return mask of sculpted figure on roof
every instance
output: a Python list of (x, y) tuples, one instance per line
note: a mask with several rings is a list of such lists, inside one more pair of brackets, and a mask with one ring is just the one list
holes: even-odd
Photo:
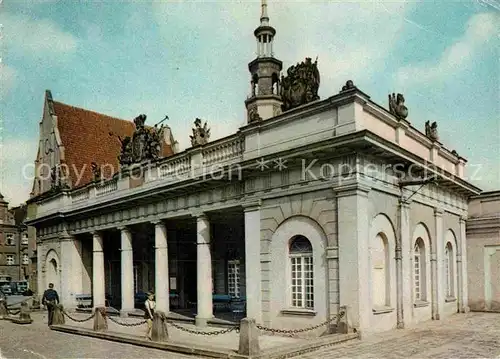
[(285, 111), (319, 99), (318, 93), (320, 81), (320, 76), (316, 61), (312, 63), (311, 58), (307, 58), (302, 63), (298, 63), (288, 68), (286, 78), (282, 74), (281, 85), (281, 95), (283, 103), (282, 110)]
[(196, 146), (203, 145), (207, 143), (208, 143), (210, 136), (210, 130), (208, 126), (206, 121), (203, 127), (201, 126), (202, 120), (198, 118), (194, 121), (195, 126), (192, 130), (193, 135), (190, 135), (191, 143), (193, 147)]
[(397, 96), (393, 93), (391, 94), (393, 95), (389, 94), (389, 112), (399, 119), (405, 119), (408, 115), (408, 110), (406, 106), (404, 104), (405, 100), (403, 94), (398, 93)]
[(123, 139), (119, 138), (121, 145), (121, 153), (118, 157), (120, 164), (124, 166), (150, 160), (156, 160), (160, 157), (161, 147), (161, 136), (163, 128), (163, 125), (159, 127), (155, 125), (153, 128), (146, 127), (145, 123), (147, 116), (142, 114), (134, 118), (135, 130), (131, 138), (128, 136)]

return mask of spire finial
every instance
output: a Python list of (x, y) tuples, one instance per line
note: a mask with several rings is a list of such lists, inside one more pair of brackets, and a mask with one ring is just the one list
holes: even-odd
[(269, 19), (267, 11), (267, 0), (261, 0), (261, 7), (262, 9), (260, 21), (261, 21), (261, 25), (268, 25)]

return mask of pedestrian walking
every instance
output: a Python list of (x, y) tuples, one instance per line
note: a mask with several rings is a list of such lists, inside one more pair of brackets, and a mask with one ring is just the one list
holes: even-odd
[(52, 288), (54, 288), (54, 284), (53, 283), (49, 283), (49, 287), (44, 293), (42, 299), (42, 304), (46, 306), (48, 310), (48, 325), (51, 326), (53, 321), (53, 317), (55, 305), (58, 305), (60, 301), (59, 302), (59, 297), (57, 291)]
[(145, 313), (144, 317), (147, 321), (147, 331), (146, 335), (147, 339), (151, 340), (153, 318), (156, 304), (154, 300), (154, 293), (151, 291), (147, 293), (147, 299), (145, 302)]

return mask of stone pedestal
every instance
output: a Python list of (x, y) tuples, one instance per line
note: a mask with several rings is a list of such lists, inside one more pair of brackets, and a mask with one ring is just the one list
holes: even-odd
[(8, 314), (8, 312), (6, 302), (5, 300), (1, 299), (0, 302), (0, 319), (2, 319), (7, 318)]
[(96, 331), (107, 331), (108, 327), (106, 316), (106, 308), (104, 307), (96, 307), (94, 310), (95, 315), (94, 317), (94, 321), (93, 330)]
[(14, 323), (19, 324), (31, 324), (33, 321), (30, 315), (31, 311), (29, 307), (28, 303), (24, 302), (21, 305), (19, 318), (13, 318), (9, 319)]
[(52, 325), (63, 325), (65, 324), (65, 320), (64, 316), (63, 311), (64, 310), (62, 305), (55, 305), (54, 310), (52, 322)]
[(151, 336), (151, 340), (156, 342), (160, 342), (167, 341), (168, 339), (168, 329), (166, 323), (166, 316), (164, 312), (160, 311), (155, 311), (153, 317), (152, 329)]
[(259, 335), (259, 331), (256, 325), (256, 321), (253, 319), (243, 318), (240, 323), (240, 328), (239, 347), (238, 354), (248, 356), (252, 356), (260, 354)]
[(348, 308), (348, 306), (340, 306), (339, 311), (337, 319), (337, 332), (340, 333), (344, 334), (353, 333), (354, 331), (353, 327), (352, 326), (352, 320), (350, 317), (350, 312)]

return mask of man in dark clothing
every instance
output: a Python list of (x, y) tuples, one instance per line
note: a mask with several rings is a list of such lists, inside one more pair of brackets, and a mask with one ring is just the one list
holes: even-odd
[(48, 325), (50, 326), (52, 325), (54, 309), (55, 305), (59, 304), (59, 297), (57, 291), (53, 290), (54, 286), (53, 283), (49, 283), (49, 289), (45, 290), (45, 291), (42, 298), (42, 304), (46, 306), (48, 310)]

